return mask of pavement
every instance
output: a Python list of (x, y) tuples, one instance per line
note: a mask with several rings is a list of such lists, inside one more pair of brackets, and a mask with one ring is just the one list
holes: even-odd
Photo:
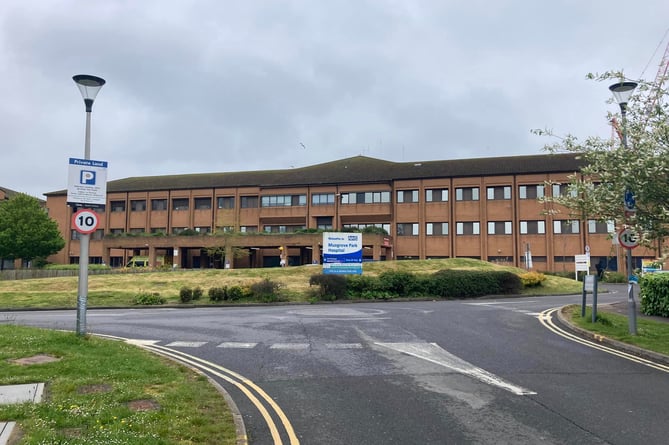
[[(42, 399), (44, 391), (44, 383), (27, 384), (0, 386), (0, 404), (17, 404), (29, 402), (35, 403), (39, 403)], [(0, 445), (6, 445), (8, 444), (16, 426), (15, 422), (0, 422)]]

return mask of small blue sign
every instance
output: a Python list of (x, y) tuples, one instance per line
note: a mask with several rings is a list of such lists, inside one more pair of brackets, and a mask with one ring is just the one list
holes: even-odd
[(95, 171), (87, 170), (81, 170), (80, 173), (80, 184), (89, 185), (95, 185), (96, 172)]
[(630, 190), (628, 188), (625, 192), (624, 199), (624, 203), (625, 211), (627, 211), (631, 212), (636, 210), (636, 205), (634, 193)]

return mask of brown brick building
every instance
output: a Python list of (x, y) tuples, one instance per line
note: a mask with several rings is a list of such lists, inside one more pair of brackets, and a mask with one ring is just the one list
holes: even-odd
[[(90, 240), (91, 262), (122, 266), (133, 256), (148, 256), (151, 266), (162, 262), (187, 268), (210, 267), (261, 267), (278, 265), (280, 257), (286, 255), (289, 264), (320, 263), (321, 233), (303, 233), (305, 228), (335, 231), (376, 227), (386, 230), (387, 235), (363, 232), (364, 258), (372, 260), (467, 257), (524, 267), (526, 249), (531, 251), (535, 271), (574, 271), (574, 255), (584, 253), (588, 245), (593, 265), (602, 259), (614, 270), (625, 252), (611, 242), (612, 225), (593, 221), (569, 221), (566, 212), (553, 214), (536, 198), (564, 191), (559, 185), (546, 188), (545, 181), (566, 184), (568, 176), (579, 171), (582, 161), (573, 154), (542, 155), (400, 163), (359, 156), (297, 169), (126, 178), (107, 183), (107, 209), (100, 213), (101, 224)], [(66, 205), (66, 191), (47, 193), (47, 206), (52, 217), (58, 221), (68, 245), (49, 260), (59, 263), (77, 263), (79, 253), (78, 235), (71, 227), (72, 210)], [(635, 261), (658, 256), (653, 250), (638, 248), (634, 251)]]

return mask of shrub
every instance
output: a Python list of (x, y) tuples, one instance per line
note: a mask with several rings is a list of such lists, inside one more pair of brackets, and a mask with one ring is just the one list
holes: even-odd
[(379, 281), (382, 289), (391, 295), (400, 296), (407, 296), (415, 292), (418, 287), (418, 281), (415, 275), (409, 272), (389, 270), (379, 274)]
[(245, 298), (249, 298), (251, 295), (250, 289), (242, 287), (238, 285), (232, 285), (227, 290), (227, 297), (229, 300), (236, 301)]
[(281, 300), (281, 296), (280, 292), (281, 288), (281, 283), (273, 281), (268, 278), (266, 278), (261, 281), (252, 284), (250, 288), (251, 294), (252, 297), (264, 302), (275, 302)]
[(160, 297), (159, 293), (155, 292), (151, 293), (147, 292), (141, 292), (135, 296), (134, 300), (134, 304), (139, 305), (160, 305), (165, 304), (166, 300), (162, 297)]
[(347, 293), (349, 297), (371, 299), (376, 298), (376, 295), (383, 293), (380, 281), (377, 277), (366, 275), (346, 275), (347, 285)]
[(628, 282), (628, 278), (624, 273), (605, 271), (603, 280), (604, 282), (613, 283), (626, 283)]
[(181, 288), (179, 292), (179, 296), (181, 303), (187, 303), (193, 300), (193, 289), (189, 287), (185, 286)]
[(430, 281), (430, 290), (434, 295), (446, 298), (468, 298), (486, 295), (506, 293), (504, 294), (518, 293), (522, 286), (521, 282), (519, 277), (511, 272), (499, 271), (457, 270), (443, 270), (433, 273)]
[(343, 299), (346, 297), (347, 289), (347, 281), (345, 277), (341, 275), (329, 274), (316, 274), (311, 276), (309, 282), (310, 286), (318, 285), (318, 290), (314, 292), (314, 296), (322, 300), (328, 300)]
[(228, 289), (225, 287), (213, 287), (208, 290), (208, 296), (210, 300), (214, 302), (218, 302), (226, 300), (228, 297)]
[(541, 273), (532, 271), (520, 274), (519, 277), (523, 286), (526, 287), (534, 287), (541, 286), (544, 280), (546, 280), (546, 276)]
[(194, 288), (192, 294), (192, 299), (195, 300), (199, 300), (202, 296), (204, 292), (202, 288), (198, 286)]
[(640, 294), (641, 304), (640, 306), (641, 312), (647, 315), (652, 315), (665, 317), (669, 317), (669, 274), (664, 273), (656, 274), (647, 274), (643, 276), (640, 281)]

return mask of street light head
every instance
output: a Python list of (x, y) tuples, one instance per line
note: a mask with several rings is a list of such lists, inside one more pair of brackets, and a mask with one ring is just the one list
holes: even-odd
[(610, 86), (609, 88), (618, 104), (622, 106), (626, 104), (633, 93), (634, 89), (638, 86), (638, 82), (627, 81), (619, 82)]
[(99, 91), (106, 82), (103, 78), (90, 75), (76, 75), (72, 77), (79, 89), (86, 105), (86, 111), (90, 112), (92, 107), (93, 102)]

